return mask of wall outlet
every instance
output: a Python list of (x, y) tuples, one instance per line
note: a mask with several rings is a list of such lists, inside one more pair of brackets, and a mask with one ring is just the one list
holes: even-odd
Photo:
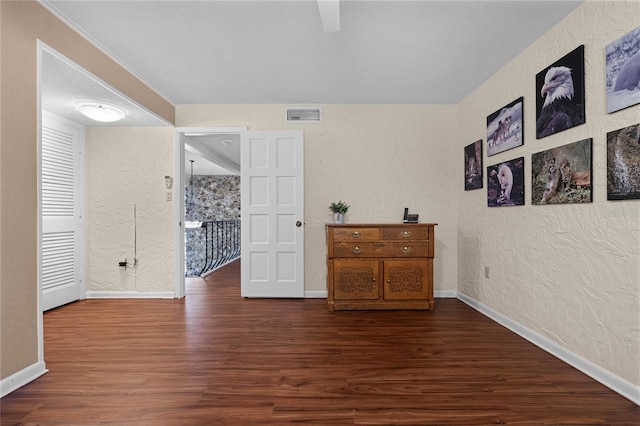
[(490, 268), (487, 266), (485, 266), (485, 278), (489, 279), (490, 277)]
[(166, 201), (172, 201), (172, 192), (168, 191), (170, 192), (166, 192)]

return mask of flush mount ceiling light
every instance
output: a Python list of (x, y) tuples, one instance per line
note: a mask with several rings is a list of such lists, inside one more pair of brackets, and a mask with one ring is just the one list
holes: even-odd
[(102, 102), (90, 101), (79, 101), (75, 103), (75, 109), (87, 117), (96, 121), (105, 122), (114, 122), (123, 119), (126, 115), (126, 111), (119, 107)]

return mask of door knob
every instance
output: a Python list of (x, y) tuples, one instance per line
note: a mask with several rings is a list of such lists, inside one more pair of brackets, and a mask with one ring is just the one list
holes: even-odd
[(301, 221), (297, 221), (296, 223), (296, 227), (300, 227), (302, 226), (302, 222)]

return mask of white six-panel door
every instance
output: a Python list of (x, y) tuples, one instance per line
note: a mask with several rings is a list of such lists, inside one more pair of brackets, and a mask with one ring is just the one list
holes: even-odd
[(304, 202), (303, 135), (302, 131), (253, 131), (242, 133), (241, 144), (241, 241), (242, 245), (241, 291), (242, 297), (265, 297), (298, 298), (304, 297)]
[(41, 268), (40, 279), (42, 295), (41, 300), (41, 307), (43, 311), (54, 308), (81, 298), (84, 265), (83, 256), (83, 233), (84, 222), (82, 209), (83, 177), (83, 162), (84, 128), (80, 126), (44, 112), (42, 121), (41, 150), (41, 209), (42, 227), (40, 261)]

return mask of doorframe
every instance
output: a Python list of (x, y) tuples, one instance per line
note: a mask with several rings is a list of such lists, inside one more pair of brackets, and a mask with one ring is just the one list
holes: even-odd
[(215, 127), (175, 127), (174, 150), (174, 214), (175, 222), (174, 233), (175, 261), (174, 265), (175, 275), (175, 298), (181, 298), (185, 297), (185, 245), (184, 241), (185, 231), (184, 225), (185, 219), (185, 207), (184, 203), (185, 193), (185, 170), (184, 166), (185, 150), (185, 143), (184, 138), (189, 135), (216, 134), (240, 134), (247, 131), (248, 127)]

